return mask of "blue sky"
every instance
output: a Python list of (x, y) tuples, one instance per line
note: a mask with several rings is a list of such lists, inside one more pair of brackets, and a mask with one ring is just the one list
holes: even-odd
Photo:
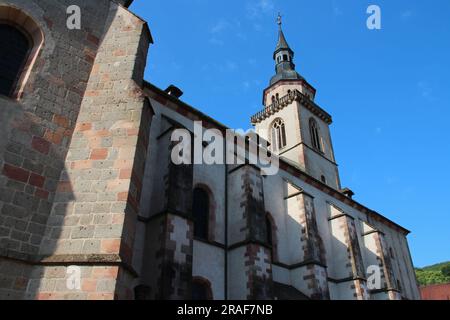
[[(164, 89), (170, 84), (178, 85), (184, 92), (183, 100), (232, 128), (250, 128), (249, 117), (262, 108), (262, 93), (274, 71), (272, 55), (277, 39), (276, 15), (280, 10), (283, 15), (283, 28), (288, 41), (295, 52), (296, 70), (317, 89), (316, 102), (333, 116), (332, 135), (343, 186), (347, 186), (354, 190), (356, 200), (385, 215), (412, 231), (408, 239), (416, 267), (450, 260), (450, 169), (450, 135), (449, 131), (450, 101), (450, 0), (423, 1), (389, 0), (355, 1), (331, 0), (312, 1), (300, 0), (230, 0), (226, 1), (194, 0), (136, 0), (130, 9), (148, 21), (155, 43), (150, 49), (146, 79)], [(379, 5), (382, 13), (382, 30), (368, 30), (366, 9), (371, 4)]]

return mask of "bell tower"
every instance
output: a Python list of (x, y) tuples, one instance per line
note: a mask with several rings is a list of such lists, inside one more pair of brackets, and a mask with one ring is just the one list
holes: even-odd
[(282, 28), (282, 18), (280, 14), (277, 19), (278, 27), (278, 41), (273, 56), (275, 63), (275, 74), (271, 79), (268, 87), (264, 90), (263, 97), (264, 109), (253, 116), (251, 120), (257, 133), (263, 138), (269, 141), (271, 150), (289, 162), (295, 165), (313, 177), (340, 191), (341, 186), (330, 133), (329, 126), (332, 122), (332, 117), (314, 102), (316, 91), (296, 70), (296, 66), (294, 62), (294, 52), (288, 44)]

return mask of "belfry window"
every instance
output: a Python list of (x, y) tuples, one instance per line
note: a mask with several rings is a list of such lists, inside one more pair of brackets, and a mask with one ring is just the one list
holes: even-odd
[(274, 122), (271, 129), (272, 133), (272, 143), (273, 151), (277, 151), (282, 149), (286, 147), (287, 142), (286, 141), (286, 132), (285, 125), (282, 119), (278, 118)]
[(0, 95), (12, 96), (29, 54), (31, 46), (27, 37), (17, 28), (7, 24), (0, 24)]
[(310, 128), (310, 132), (312, 147), (316, 149), (317, 150), (322, 152), (322, 148), (321, 144), (319, 131), (317, 123), (315, 119), (311, 118), (309, 124)]
[(193, 207), (194, 229), (194, 237), (204, 240), (208, 240), (209, 218), (209, 211), (210, 201), (209, 196), (207, 192), (201, 188), (195, 188), (193, 195)]

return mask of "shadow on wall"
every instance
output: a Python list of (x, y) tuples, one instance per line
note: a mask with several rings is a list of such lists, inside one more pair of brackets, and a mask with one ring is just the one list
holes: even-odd
[[(89, 225), (90, 215), (67, 215), (74, 210), (73, 202), (77, 199), (72, 191), (72, 183), (68, 178), (65, 162), (97, 50), (114, 14), (111, 10), (116, 7), (106, 0), (93, 2), (56, 0), (47, 1), (3, 1), (0, 5), (0, 23), (15, 26), (30, 39), (30, 55), (37, 54), (25, 64), (19, 77), (27, 82), (18, 84), (23, 92), (19, 101), (10, 97), (0, 96), (0, 299), (42, 299), (41, 292), (66, 291), (66, 267), (51, 267), (55, 264), (64, 265), (67, 257), (53, 255), (58, 250), (68, 255), (83, 252), (90, 243), (75, 238), (83, 239), (83, 224)], [(65, 10), (69, 5), (78, 3), (84, 13), (82, 30), (72, 31), (67, 29), (65, 23)], [(44, 38), (42, 46), (34, 42), (38, 27)], [(77, 237), (71, 231), (78, 229)], [(70, 230), (69, 226), (78, 226)]]

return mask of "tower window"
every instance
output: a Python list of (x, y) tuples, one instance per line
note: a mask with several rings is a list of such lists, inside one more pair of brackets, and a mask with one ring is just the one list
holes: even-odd
[(284, 61), (288, 61), (288, 55), (284, 54), (286, 55), (283, 55), (283, 59)]
[(322, 148), (320, 138), (319, 129), (316, 120), (313, 118), (311, 118), (309, 124), (310, 128), (310, 132), (311, 140), (312, 147), (321, 152), (322, 152)]
[(277, 230), (275, 222), (272, 216), (268, 211), (266, 214), (265, 220), (266, 228), (266, 242), (271, 248), (271, 257), (272, 261), (276, 261), (278, 259), (277, 244)]
[(321, 175), (321, 180), (325, 185), (327, 182), (326, 177), (323, 175)]
[(282, 149), (286, 147), (287, 142), (286, 141), (286, 131), (284, 122), (282, 119), (278, 118), (279, 119), (276, 119), (272, 125), (272, 130), (271, 128), (272, 134), (272, 141), (273, 151), (277, 151)]
[(193, 195), (193, 208), (194, 230), (194, 237), (204, 240), (208, 240), (209, 216), (209, 209), (210, 201), (209, 196), (207, 192), (201, 188), (195, 188)]
[(17, 28), (6, 24), (0, 24), (0, 94), (2, 95), (11, 96), (19, 79), (30, 50), (30, 43), (27, 37)]

